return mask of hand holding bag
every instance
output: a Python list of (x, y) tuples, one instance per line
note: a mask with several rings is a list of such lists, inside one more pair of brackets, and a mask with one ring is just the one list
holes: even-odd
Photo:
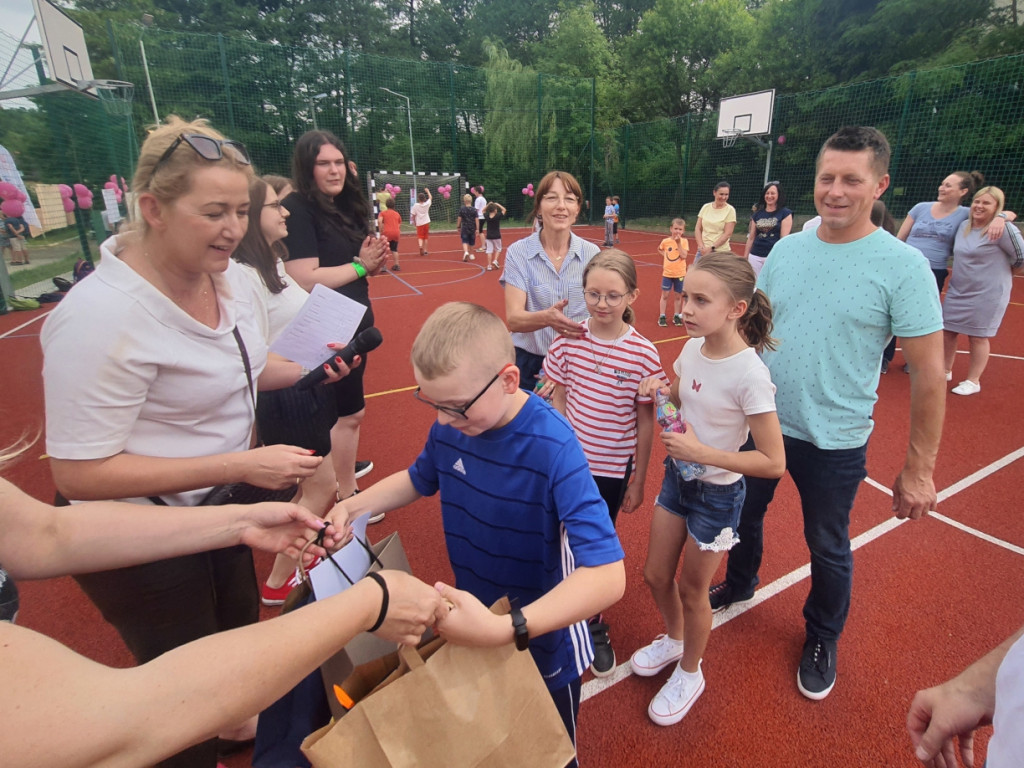
[[(357, 668), (341, 686), (354, 701), (359, 695), (358, 677), (363, 684), (393, 670), (381, 686), (357, 703), (345, 717), (311, 734), (303, 743), (303, 752), (315, 768), (521, 768), (563, 768), (575, 755), (572, 743), (530, 653), (517, 651), (512, 643), (494, 648), (461, 647), (437, 639), (426, 645), (426, 654), (404, 646), (397, 653), (397, 671), (387, 658)], [(496, 613), (508, 613), (507, 599), (492, 608)]]

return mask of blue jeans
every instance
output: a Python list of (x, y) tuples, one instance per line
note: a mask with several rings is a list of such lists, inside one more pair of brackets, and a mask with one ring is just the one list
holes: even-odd
[[(853, 560), (849, 534), (850, 513), (860, 484), (866, 476), (866, 445), (851, 449), (823, 450), (808, 442), (784, 436), (787, 469), (800, 495), (804, 522), (804, 535), (811, 555), (811, 587), (803, 609), (807, 633), (825, 640), (839, 640), (849, 611), (852, 588)], [(726, 580), (736, 595), (751, 594), (759, 582), (758, 575), (763, 553), (763, 521), (779, 480), (747, 477), (747, 490), (738, 530), (740, 541), (729, 553)]]

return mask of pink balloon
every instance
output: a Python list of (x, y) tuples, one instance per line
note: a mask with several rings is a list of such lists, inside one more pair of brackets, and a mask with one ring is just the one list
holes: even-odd
[(444, 199), (446, 199), (446, 200), (450, 198), (450, 192), (445, 192), (444, 195)]
[(533, 189), (529, 190), (528, 194), (530, 197), (534, 197), (535, 195), (535, 193)]
[(73, 185), (74, 192), (76, 196), (86, 195), (89, 194), (89, 190), (85, 185), (78, 183)]
[(529, 194), (529, 189), (525, 187), (521, 189), (522, 194), (527, 195)]
[(401, 187), (397, 185), (393, 187), (393, 191), (396, 196), (402, 192)]
[(116, 185), (117, 181), (117, 176), (113, 173), (109, 178), (109, 182), (110, 182)]
[(75, 207), (74, 201), (72, 199), (65, 197), (61, 198), (63, 208), (65, 212), (72, 212)]
[(21, 200), (7, 199), (0, 203), (0, 210), (5, 216), (17, 218), (22, 216), (24, 212), (24, 204)]
[(480, 192), (482, 195), (485, 190), (484, 186), (482, 184), (479, 189), (480, 189)]
[(62, 198), (69, 198), (73, 195), (73, 191), (71, 187), (65, 184), (59, 184), (58, 187), (60, 194)]
[(113, 181), (109, 181), (103, 184), (104, 189), (117, 189), (117, 184)]
[(0, 198), (7, 199), (17, 199), (19, 191), (16, 186), (8, 182), (0, 182)]

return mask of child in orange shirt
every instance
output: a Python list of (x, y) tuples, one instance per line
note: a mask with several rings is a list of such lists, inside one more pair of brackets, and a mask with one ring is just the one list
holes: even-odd
[(385, 208), (378, 216), (378, 229), (381, 235), (388, 241), (392, 254), (393, 262), (392, 271), (401, 271), (398, 252), (398, 244), (400, 236), (401, 216), (395, 209), (395, 202), (394, 197), (389, 195), (385, 202)]
[(683, 279), (686, 273), (686, 259), (688, 255), (688, 245), (684, 237), (686, 221), (681, 218), (674, 218), (671, 223), (670, 236), (664, 239), (659, 246), (659, 251), (663, 257), (663, 268), (662, 287), (658, 325), (662, 327), (667, 327), (666, 312), (670, 293), (675, 292), (675, 302), (673, 322), (677, 326), (682, 326), (682, 301)]

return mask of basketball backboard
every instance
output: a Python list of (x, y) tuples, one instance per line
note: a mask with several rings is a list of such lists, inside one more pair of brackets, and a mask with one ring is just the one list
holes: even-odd
[(775, 89), (724, 98), (720, 102), (717, 139), (734, 139), (737, 135), (756, 136), (770, 134), (771, 130), (775, 95)]
[(77, 90), (81, 90), (95, 97), (96, 91), (94, 87), (81, 88), (84, 84), (93, 81), (93, 73), (82, 27), (65, 14), (48, 0), (32, 0), (32, 5), (35, 12), (36, 22), (44, 49), (48, 66), (48, 74), (51, 79)]

